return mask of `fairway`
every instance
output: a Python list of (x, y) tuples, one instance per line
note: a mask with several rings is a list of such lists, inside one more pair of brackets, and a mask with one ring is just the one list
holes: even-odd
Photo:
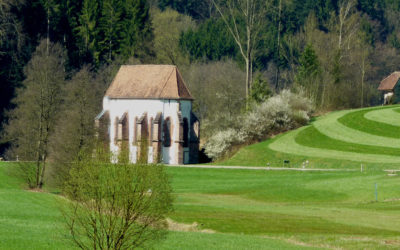
[[(339, 171), (273, 171), (249, 169), (189, 168), (169, 166), (167, 170), (173, 188), (174, 211), (167, 216), (175, 222), (189, 225), (196, 223), (195, 229), (170, 231), (166, 239), (156, 244), (154, 249), (349, 249), (400, 249), (400, 176), (389, 176), (382, 169), (400, 169), (400, 111), (400, 106), (381, 107), (333, 112), (318, 118), (308, 126), (279, 135), (270, 140), (244, 147), (230, 159), (216, 164), (238, 166), (265, 166), (269, 162), (271, 167), (301, 167), (303, 162), (310, 161), (306, 168), (333, 168)], [(75, 249), (58, 208), (67, 201), (58, 195), (47, 192), (34, 192), (25, 190), (21, 180), (6, 174), (15, 166), (11, 163), (0, 163), (0, 249)], [(284, 160), (290, 161), (287, 165), (282, 164)], [(363, 163), (363, 172), (359, 170)]]
[(333, 112), (318, 118), (309, 125), (286, 133), (269, 140), (242, 148), (233, 157), (217, 164), (228, 165), (265, 166), (269, 163), (272, 166), (281, 167), (284, 160), (290, 161), (290, 167), (301, 167), (304, 161), (310, 162), (304, 167), (313, 168), (345, 168), (360, 169), (361, 164), (369, 169), (400, 168), (400, 105), (389, 106), (339, 111)]
[[(212, 229), (218, 232), (223, 232), (241, 235), (255, 235), (280, 239), (286, 242), (301, 242), (308, 246), (318, 247), (369, 248), (400, 248), (400, 185), (398, 176), (388, 176), (382, 172), (307, 172), (285, 171), (242, 170), (220, 169), (196, 169), (175, 167), (169, 169), (173, 182), (174, 189), (177, 196), (174, 213), (172, 218), (177, 221), (189, 223), (196, 221), (204, 228)], [(378, 202), (375, 201), (375, 183), (378, 188)]]
[[(165, 241), (156, 244), (156, 249), (254, 249), (349, 248), (400, 248), (400, 242), (400, 177), (387, 175), (381, 172), (307, 172), (230, 169), (211, 169), (168, 167), (175, 198), (174, 211), (168, 216), (177, 222), (191, 224), (196, 222), (199, 230), (207, 230), (212, 233), (174, 231), (169, 233)], [(21, 181), (6, 175), (7, 171), (13, 165), (0, 163), (0, 219), (0, 249), (72, 249), (73, 245), (63, 223), (63, 219), (57, 208), (59, 204), (67, 201), (54, 194), (33, 192), (21, 189)], [(378, 184), (378, 202), (375, 201), (374, 184)]]
[[(10, 171), (15, 165), (8, 163), (4, 163), (0, 162), (0, 249), (18, 249), (22, 250), (31, 249), (76, 249), (66, 228), (61, 214), (58, 207), (67, 201), (65, 199), (57, 195), (46, 192), (35, 192), (23, 189), (24, 186), (21, 180), (15, 177), (9, 176)], [(300, 246), (272, 237), (262, 237), (255, 235), (240, 235), (223, 232), (208, 233), (192, 232), (179, 232), (171, 231), (165, 240), (156, 244), (155, 249), (249, 249), (292, 249), (307, 248), (309, 247)], [(181, 186), (182, 183), (175, 183), (174, 181), (173, 185)], [(174, 170), (170, 174), (175, 175)], [(182, 221), (187, 219), (182, 217)], [(172, 213), (171, 216), (176, 217)]]
[[(363, 173), (355, 172), (303, 172), (223, 169), (205, 169), (170, 167), (168, 169), (175, 195), (174, 212), (168, 216), (178, 222), (187, 224), (198, 223), (198, 230), (206, 229), (212, 233), (170, 231), (166, 240), (156, 244), (156, 249), (285, 249), (340, 247), (347, 248), (400, 248), (400, 212), (400, 177), (390, 177), (380, 172)], [(58, 204), (66, 201), (55, 194), (33, 192), (21, 189), (21, 182), (4, 174), (10, 166), (3, 163), (0, 167), (0, 195), (0, 217), (2, 221), (0, 225), (0, 249), (72, 249), (73, 245), (67, 232), (64, 227), (62, 217), (57, 208)], [(378, 202), (375, 201), (374, 184), (379, 186)]]

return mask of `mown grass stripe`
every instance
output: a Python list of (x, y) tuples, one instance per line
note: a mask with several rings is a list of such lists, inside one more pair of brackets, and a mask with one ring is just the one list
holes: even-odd
[[(359, 163), (348, 160), (338, 159), (330, 159), (319, 157), (312, 157), (304, 155), (296, 155), (284, 152), (274, 150), (269, 148), (269, 144), (274, 142), (275, 140), (279, 140), (281, 136), (277, 136), (276, 138), (242, 148), (231, 158), (221, 162), (214, 163), (218, 165), (236, 166), (234, 165), (249, 166), (266, 166), (268, 165), (274, 167), (283, 167), (285, 166), (301, 168), (304, 162), (308, 161), (306, 168), (329, 168), (342, 169), (355, 168), (359, 169), (360, 165)], [(382, 164), (378, 163), (368, 163), (368, 169), (382, 169)], [(399, 164), (384, 164), (389, 168), (397, 168)], [(288, 160), (291, 162), (287, 165), (283, 164), (283, 160)]]
[(381, 109), (368, 112), (364, 114), (364, 117), (369, 120), (375, 121), (388, 124), (391, 125), (400, 127), (400, 114), (393, 108), (389, 109)]
[(301, 131), (295, 139), (295, 142), (301, 145), (315, 148), (335, 150), (352, 152), (364, 154), (378, 154), (385, 155), (400, 156), (400, 148), (379, 147), (346, 142), (334, 139), (331, 138), (321, 133), (315, 128), (315, 127), (311, 126)]
[(387, 147), (394, 148), (400, 148), (400, 139), (392, 138), (385, 137), (377, 135), (373, 135), (356, 129), (350, 128), (344, 125), (337, 120), (344, 116), (353, 112), (357, 112), (359, 111), (347, 110), (342, 111), (333, 112), (318, 119), (312, 125), (323, 134), (331, 138), (347, 142), (361, 144), (366, 145)]
[(337, 159), (347, 160), (359, 162), (384, 163), (400, 163), (400, 157), (396, 156), (383, 155), (371, 154), (363, 154), (350, 152), (346, 152), (335, 150), (329, 150), (299, 145), (295, 140), (295, 139), (302, 130), (303, 130), (309, 127), (307, 126), (287, 133), (278, 140), (276, 140), (268, 146), (273, 150), (279, 151), (296, 155), (299, 155), (311, 157), (319, 157)]
[(370, 134), (391, 138), (400, 138), (400, 127), (399, 127), (384, 123), (370, 120), (364, 118), (364, 115), (370, 110), (359, 110), (361, 111), (351, 112), (338, 119), (339, 122), (348, 127)]

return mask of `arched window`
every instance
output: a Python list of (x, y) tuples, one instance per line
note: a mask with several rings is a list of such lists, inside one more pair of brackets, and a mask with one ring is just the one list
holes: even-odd
[(183, 121), (183, 147), (188, 147), (189, 143), (189, 126), (187, 118), (184, 118)]
[(154, 124), (153, 117), (150, 118), (150, 122), (149, 135), (150, 143), (152, 143), (154, 139)]
[(163, 139), (163, 143), (164, 147), (170, 147), (171, 145), (171, 124), (170, 119), (169, 117), (165, 119), (163, 125), (163, 135), (164, 135)]
[(126, 114), (125, 112), (121, 118), (120, 117), (119, 123), (122, 124), (122, 140), (124, 141), (128, 141), (129, 139), (129, 120), (127, 112)]
[(147, 119), (147, 114), (144, 114), (139, 121), (141, 125), (141, 139), (140, 137), (141, 142), (145, 142), (147, 145), (149, 138), (149, 131)]
[(115, 145), (118, 141), (119, 139), (120, 141), (120, 135), (121, 135), (119, 131), (119, 118), (117, 117), (115, 117), (114, 124), (114, 141)]
[(133, 144), (137, 144), (136, 143), (138, 139), (138, 118), (136, 117), (134, 118), (133, 131)]

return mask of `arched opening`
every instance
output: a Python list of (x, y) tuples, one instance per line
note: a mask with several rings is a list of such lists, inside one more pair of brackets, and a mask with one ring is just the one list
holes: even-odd
[(119, 117), (115, 117), (114, 124), (114, 144), (117, 144), (118, 142), (118, 140), (123, 139), (119, 137), (121, 136), (122, 138), (122, 133), (120, 133), (119, 128)]
[(189, 145), (189, 124), (187, 118), (183, 118), (183, 147), (188, 147)]
[(148, 161), (148, 156), (149, 136), (149, 130), (147, 118), (147, 113), (144, 113), (141, 117), (137, 122), (138, 126), (138, 131), (139, 133), (137, 139), (138, 139), (138, 143), (139, 149), (138, 147), (139, 155), (138, 153), (139, 159), (139, 163), (147, 163)]
[(120, 119), (119, 118), (119, 123), (120, 143), (120, 149), (119, 162), (128, 162), (129, 160), (129, 121), (128, 114), (126, 111)]
[(150, 143), (152, 143), (154, 139), (154, 121), (152, 116), (150, 119), (149, 133), (149, 137)]
[(170, 147), (171, 145), (171, 126), (170, 117), (169, 117), (165, 119), (163, 125), (163, 146), (166, 147)]
[(138, 138), (138, 118), (136, 117), (134, 118), (133, 131), (133, 142), (132, 140), (133, 145), (136, 145)]
[(103, 148), (104, 152), (109, 153), (110, 145), (110, 136), (111, 124), (110, 120), (109, 111), (104, 111), (104, 110), (96, 117), (95, 121), (96, 133), (96, 137), (98, 140), (103, 146)]

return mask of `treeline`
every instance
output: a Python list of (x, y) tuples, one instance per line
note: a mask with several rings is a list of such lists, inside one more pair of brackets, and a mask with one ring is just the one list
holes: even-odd
[[(28, 97), (22, 97), (32, 76), (49, 60), (38, 62), (37, 68), (32, 68), (34, 55), (40, 52), (45, 58), (50, 55), (47, 50), (53, 46), (59, 46), (61, 65), (55, 73), (64, 83), (60, 109), (68, 112), (68, 96), (67, 85), (79, 89), (81, 84), (89, 79), (104, 79), (92, 83), (97, 92), (94, 103), (98, 105), (109, 80), (120, 64), (158, 63), (178, 65), (196, 100), (194, 106), (203, 127), (203, 135), (207, 137), (235, 122), (239, 114), (249, 110), (256, 103), (261, 103), (274, 93), (290, 87), (295, 92), (303, 92), (311, 100), (315, 110), (330, 110), (375, 105), (381, 102), (380, 93), (375, 89), (381, 79), (398, 68), (400, 61), (400, 0), (237, 0), (233, 1), (207, 0), (86, 0), (79, 1), (63, 0), (5, 0), (0, 3), (0, 32), (0, 120), (3, 125), (15, 115)], [(2, 136), (2, 150), (15, 142), (15, 138)], [(16, 96), (15, 102), (10, 101)]]

